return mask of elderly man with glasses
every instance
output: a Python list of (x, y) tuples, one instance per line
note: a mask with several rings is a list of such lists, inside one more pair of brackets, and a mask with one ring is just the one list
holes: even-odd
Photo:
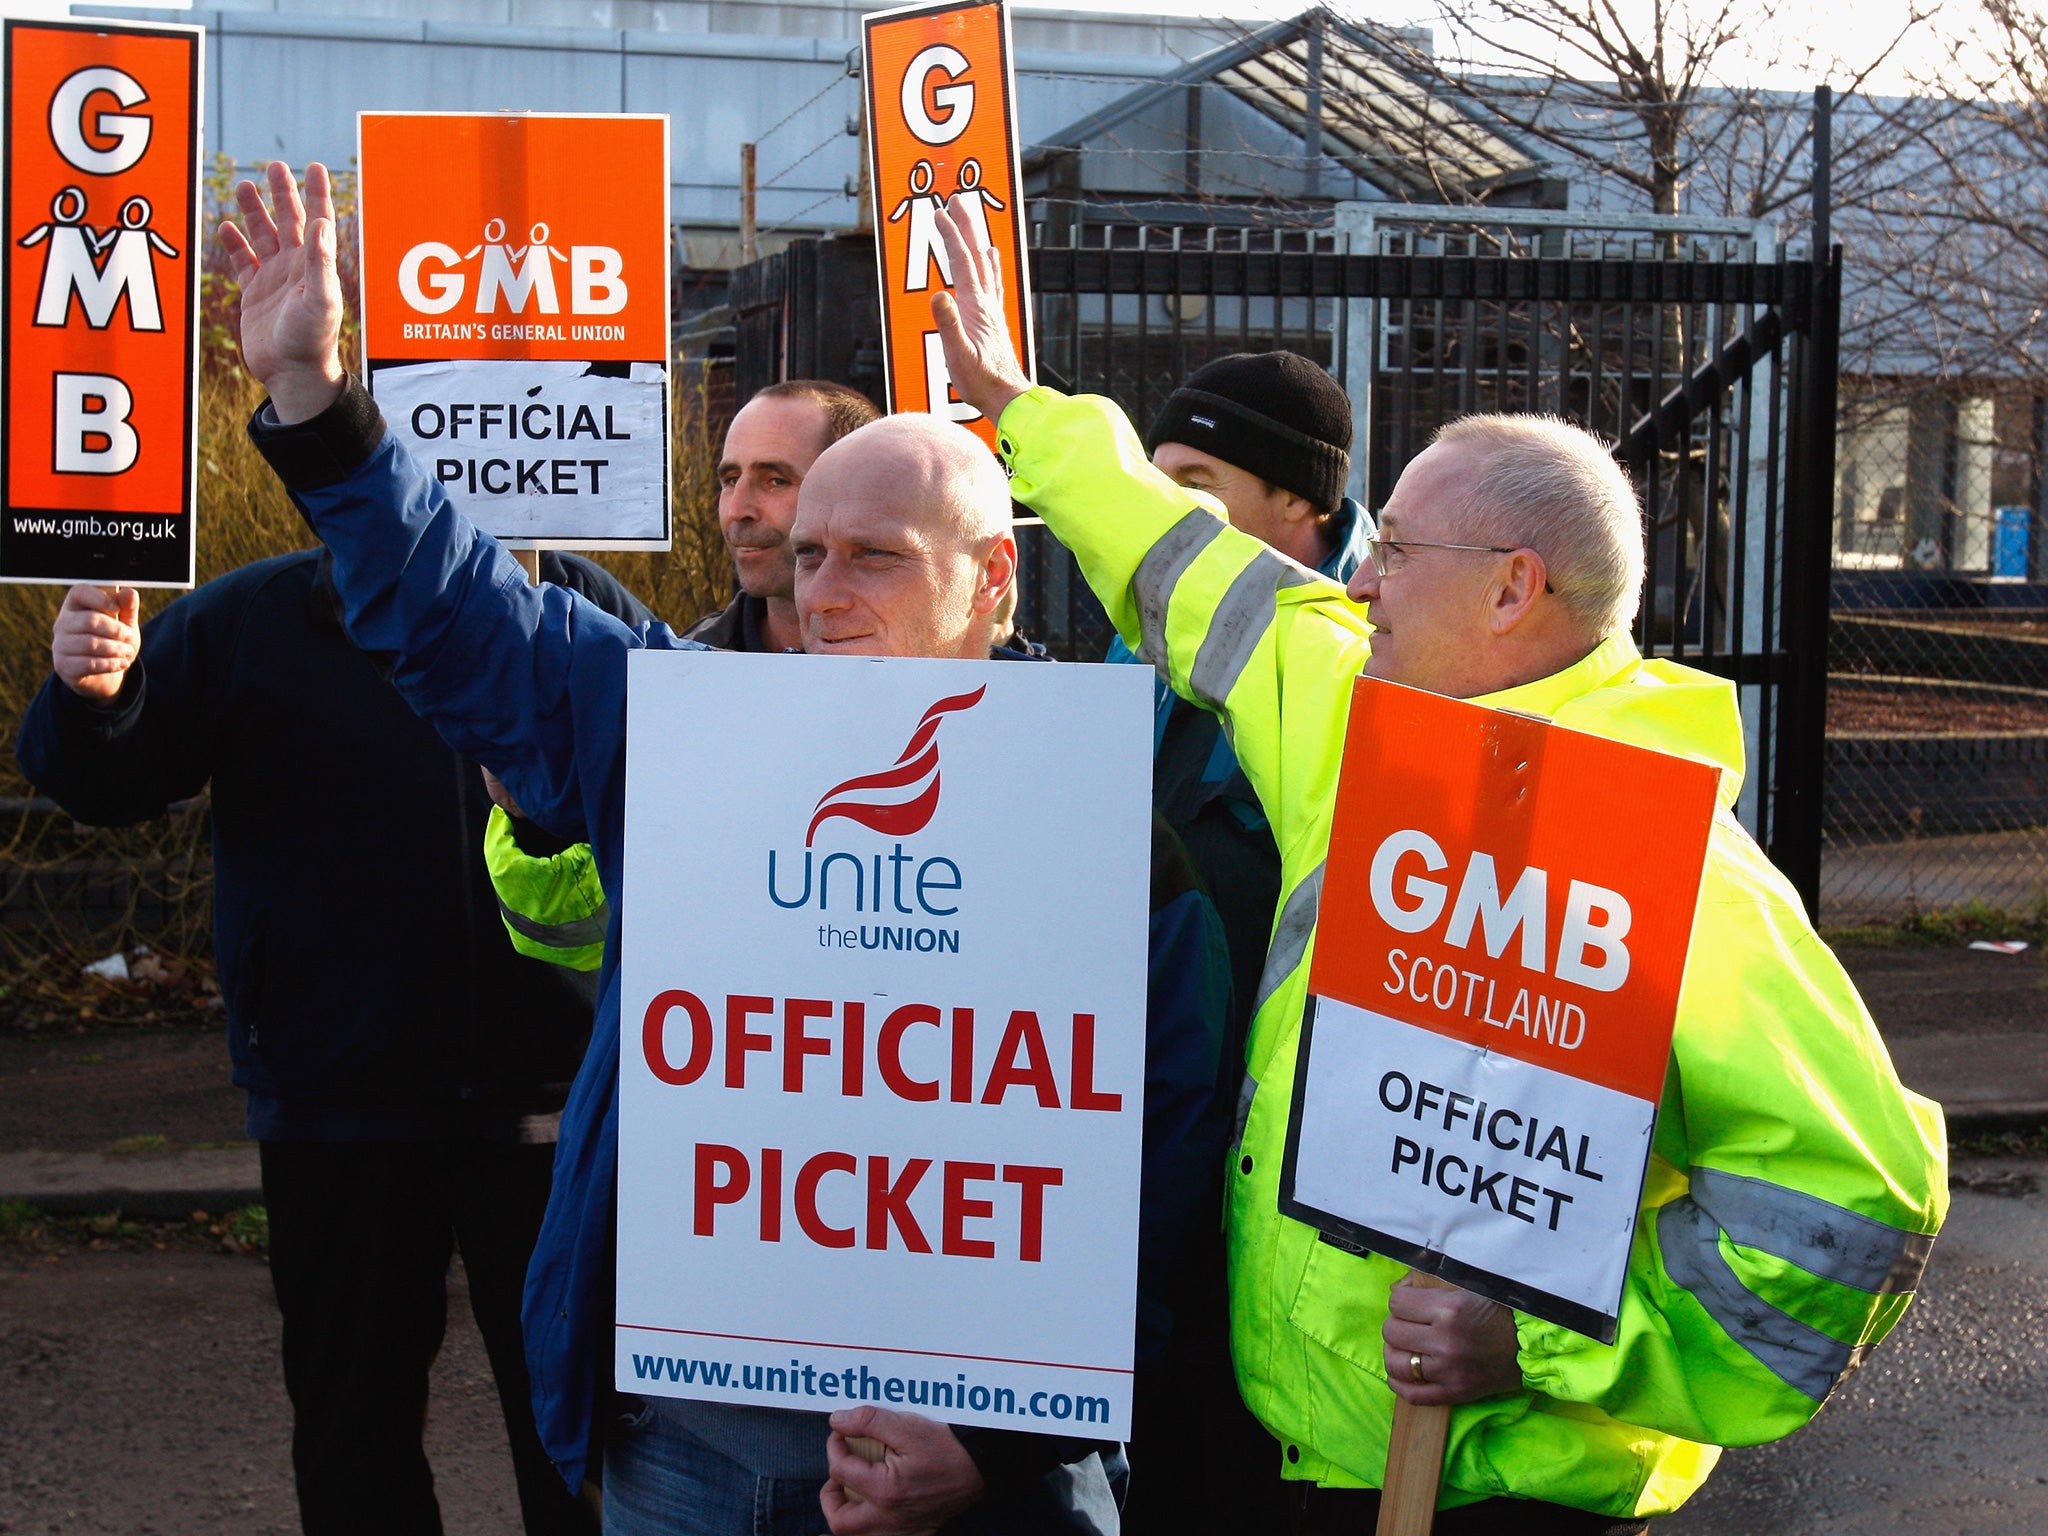
[[(933, 300), (953, 387), (997, 426), (1013, 492), (1067, 544), (1121, 632), (1185, 696), (1220, 715), (1278, 836), (1283, 894), (1250, 1038), (1227, 1179), (1234, 1357), (1242, 1393), (1281, 1446), (1297, 1532), (1364, 1531), (1376, 1516), (1396, 1401), (1453, 1406), (1435, 1532), (1633, 1533), (1681, 1505), (1711, 1472), (1722, 1446), (1772, 1441), (1802, 1426), (1904, 1313), (1946, 1207), (1945, 1135), (1939, 1108), (1904, 1089), (1847, 975), (1814, 932), (1795, 893), (1731, 813), (1742, 775), (1743, 733), (1732, 683), (1638, 653), (1628, 634), (1644, 573), (1640, 513), (1631, 484), (1598, 439), (1557, 419), (1493, 416), (1454, 422), (1406, 469), (1387, 505), (1378, 541), (1345, 590), (1224, 523), (1213, 500), (1158, 473), (1114, 404), (1033, 388), (1018, 366), (1000, 306), (1000, 266), (962, 217), (941, 217), (959, 293)], [(1610, 1346), (1459, 1290), (1413, 1286), (1395, 1261), (1336, 1249), (1276, 1206), (1338, 772), (1354, 680), (1359, 672), (1718, 764), (1722, 789), (1616, 1339)]]

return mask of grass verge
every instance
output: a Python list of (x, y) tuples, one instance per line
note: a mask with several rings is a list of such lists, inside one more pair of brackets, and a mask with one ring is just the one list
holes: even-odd
[(2023, 940), (2038, 946), (2048, 944), (2048, 904), (2019, 912), (1975, 901), (1948, 908), (1914, 913), (1890, 923), (1822, 928), (1823, 938), (1836, 947), (1882, 948), (1887, 947), (1945, 947), (1977, 941)]
[(185, 1251), (215, 1251), (238, 1256), (264, 1257), (268, 1250), (267, 1208), (259, 1204), (246, 1205), (218, 1215), (197, 1209), (182, 1221), (130, 1218), (117, 1211), (89, 1216), (67, 1217), (50, 1215), (24, 1199), (0, 1200), (0, 1255), (17, 1259), (29, 1257), (60, 1257), (66, 1250)]

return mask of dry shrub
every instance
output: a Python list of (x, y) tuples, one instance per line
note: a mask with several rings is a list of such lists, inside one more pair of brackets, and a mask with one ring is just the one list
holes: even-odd
[[(79, 1021), (147, 1021), (204, 1004), (209, 994), (212, 870), (205, 796), (143, 826), (90, 830), (38, 803), (11, 752), (0, 756), (0, 1019), (27, 1027)], [(312, 537), (244, 430), (263, 393), (241, 365), (236, 326), (239, 295), (213, 232), (231, 205), (232, 165), (217, 159), (208, 177), (210, 202), (201, 293), (198, 489), (198, 577), (202, 582), (255, 561), (313, 545)], [(716, 525), (715, 447), (718, 431), (701, 384), (678, 380), (672, 417), (675, 552), (598, 556), (659, 617), (681, 626), (729, 599), (732, 575)], [(24, 710), (49, 675), (49, 634), (64, 591), (50, 586), (0, 586), (0, 719), (11, 742)], [(360, 354), (353, 178), (343, 173), (336, 181), (345, 298), (344, 356), (355, 367)], [(164, 962), (134, 982), (111, 983), (80, 975), (86, 962), (146, 943)], [(175, 592), (144, 591), (145, 618), (180, 597)]]
[(716, 521), (716, 465), (722, 430), (701, 376), (693, 378), (678, 365), (672, 392), (671, 447), (673, 549), (669, 552), (600, 554), (592, 557), (612, 572), (661, 619), (680, 629), (731, 600), (734, 573)]

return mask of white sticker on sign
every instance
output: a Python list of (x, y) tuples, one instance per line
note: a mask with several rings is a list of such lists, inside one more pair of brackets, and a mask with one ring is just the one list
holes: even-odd
[(600, 364), (530, 360), (466, 360), (386, 366), (375, 370), (373, 391), (388, 423), (462, 511), (493, 537), (568, 542), (664, 539), (666, 528), (666, 468), (668, 445), (665, 371), (658, 363)]
[(1328, 998), (1317, 999), (1311, 1042), (1314, 1070), (1304, 1074), (1293, 1199), (1391, 1241), (1366, 1245), (1387, 1250), (1424, 1248), (1491, 1276), (1503, 1276), (1601, 1316), (1613, 1316), (1619, 1303), (1656, 1104)]

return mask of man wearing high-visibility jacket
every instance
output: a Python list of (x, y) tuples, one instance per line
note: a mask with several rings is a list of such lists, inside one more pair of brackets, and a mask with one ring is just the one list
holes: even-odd
[[(1114, 404), (1029, 387), (1001, 318), (999, 265), (960, 218), (943, 219), (959, 296), (933, 300), (954, 390), (997, 424), (1013, 490), (1073, 552), (1122, 635), (1186, 697), (1220, 714), (1278, 835), (1283, 893), (1250, 1040), (1228, 1180), (1234, 1358), (1244, 1396), (1282, 1444), (1300, 1531), (1367, 1529), (1385, 1467), (1395, 1400), (1453, 1405), (1436, 1531), (1623, 1532), (1676, 1508), (1706, 1479), (1723, 1446), (1771, 1441), (1800, 1427), (1903, 1314), (1946, 1208), (1945, 1136), (1939, 1108), (1904, 1089), (1850, 981), (1810, 925), (1795, 894), (1732, 815), (1744, 750), (1732, 684), (1637, 652), (1627, 633), (1643, 574), (1634, 490), (1598, 441), (1558, 421), (1492, 417), (1455, 426), (1407, 469), (1387, 506), (1371, 558), (1345, 591), (1225, 524), (1213, 503), (1158, 474)], [(1348, 707), (1360, 671), (1722, 766), (1722, 789), (1615, 1343), (1610, 1346), (1454, 1289), (1407, 1285), (1401, 1264), (1342, 1251), (1277, 1211), (1277, 1191)]]

